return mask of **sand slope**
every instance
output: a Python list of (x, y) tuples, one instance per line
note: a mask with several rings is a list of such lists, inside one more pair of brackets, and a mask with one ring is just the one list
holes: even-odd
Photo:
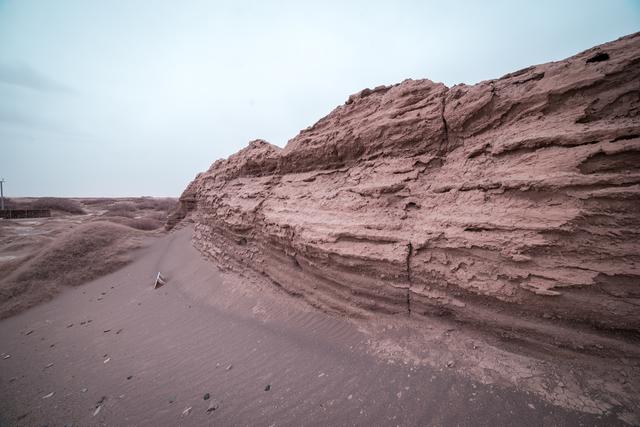
[[(186, 228), (155, 240), (129, 267), (77, 288), (70, 289), (56, 299), (0, 322), (0, 426), (72, 425), (148, 426), (205, 425), (519, 425), (614, 425), (621, 422), (611, 417), (598, 417), (560, 409), (521, 391), (475, 383), (444, 367), (440, 369), (399, 363), (377, 357), (370, 352), (369, 337), (347, 321), (312, 310), (294, 298), (226, 279), (191, 246), (191, 228)], [(151, 289), (151, 281), (159, 269), (168, 279), (168, 284), (157, 290)], [(206, 412), (213, 401), (214, 410)]]

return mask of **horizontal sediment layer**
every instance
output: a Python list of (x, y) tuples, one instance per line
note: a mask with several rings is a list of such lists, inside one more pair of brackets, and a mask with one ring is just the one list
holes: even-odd
[(640, 34), (634, 34), (558, 62), (530, 67), (495, 80), (451, 87), (425, 80), (408, 80), (393, 86), (364, 90), (290, 141), (283, 150), (260, 139), (226, 160), (219, 160), (189, 185), (168, 225), (172, 227), (188, 214), (195, 222), (194, 242), (197, 248), (224, 268), (248, 270), (323, 309), (356, 315), (382, 312), (415, 317), (438, 316), (499, 329), (530, 328), (551, 324), (569, 328), (587, 327), (636, 334), (640, 328), (640, 93)]

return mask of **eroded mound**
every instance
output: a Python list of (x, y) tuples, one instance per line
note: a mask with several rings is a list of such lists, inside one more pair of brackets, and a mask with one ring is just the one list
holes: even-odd
[(189, 185), (168, 224), (169, 228), (192, 211), (196, 246), (220, 265), (266, 279), (324, 309), (362, 315), (379, 311), (416, 317), (439, 316), (500, 332), (519, 330), (545, 335), (550, 342), (559, 338), (548, 327), (604, 329), (635, 335), (639, 328), (640, 226), (640, 34), (634, 34), (558, 62), (530, 67), (495, 80), (451, 87), (425, 80), (408, 80), (394, 86), (362, 91), (290, 141), (283, 150), (260, 139), (226, 160), (217, 161)]
[(0, 318), (9, 316), (50, 298), (57, 294), (63, 286), (76, 286), (116, 270), (131, 261), (131, 250), (140, 246), (140, 232), (129, 227), (104, 221), (96, 221), (77, 226), (58, 237), (31, 258), (23, 262), (0, 283)]

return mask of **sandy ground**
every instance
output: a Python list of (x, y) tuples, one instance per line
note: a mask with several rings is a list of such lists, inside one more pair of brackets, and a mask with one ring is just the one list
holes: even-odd
[[(386, 358), (371, 350), (371, 337), (349, 321), (321, 313), (288, 296), (266, 289), (251, 289), (220, 274), (212, 263), (206, 262), (190, 244), (191, 228), (186, 228), (154, 240), (129, 266), (85, 285), (64, 291), (58, 298), (0, 322), (0, 426), (93, 426), (260, 425), (264, 426), (305, 425), (511, 425), (515, 426), (568, 425), (620, 425), (616, 417), (591, 415), (554, 406), (525, 391), (509, 387), (482, 384), (445, 367), (440, 369)], [(168, 278), (168, 284), (153, 291), (151, 283), (158, 270)]]

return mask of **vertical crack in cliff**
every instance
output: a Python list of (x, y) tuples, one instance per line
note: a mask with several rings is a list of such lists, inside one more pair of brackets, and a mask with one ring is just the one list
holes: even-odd
[(412, 281), (411, 264), (411, 258), (413, 254), (413, 247), (410, 241), (407, 246), (406, 269), (408, 284), (406, 297), (407, 311), (408, 316), (412, 315), (411, 314), (411, 285)]
[(447, 87), (442, 96), (441, 114), (441, 118), (443, 126), (443, 141), (440, 152), (440, 155), (443, 155), (447, 153), (449, 149), (449, 128), (445, 116), (446, 98), (449, 90)]

